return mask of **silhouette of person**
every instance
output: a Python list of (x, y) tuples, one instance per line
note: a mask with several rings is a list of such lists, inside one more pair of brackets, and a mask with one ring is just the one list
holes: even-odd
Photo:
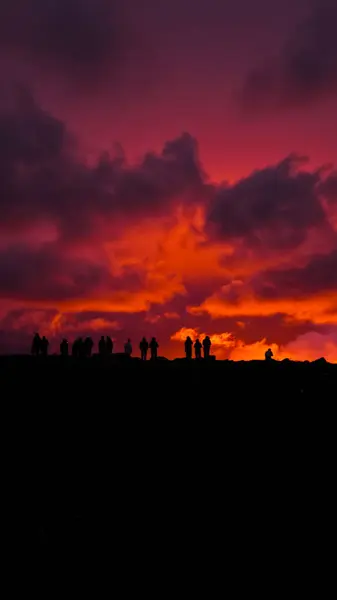
[(143, 337), (141, 341), (139, 346), (141, 353), (141, 359), (144, 361), (146, 361), (147, 357), (147, 353), (148, 351), (149, 345), (145, 337)]
[(159, 345), (155, 337), (153, 337), (149, 345), (151, 352), (151, 359), (156, 359), (157, 357), (157, 353)]
[(211, 345), (211, 341), (209, 337), (210, 336), (206, 336), (203, 342), (204, 357), (205, 359), (209, 358)]
[(271, 361), (273, 356), (273, 353), (271, 349), (269, 348), (265, 353), (265, 358), (267, 361)]
[(69, 353), (68, 340), (64, 338), (60, 344), (60, 350), (61, 356), (67, 357)]
[(124, 345), (124, 348), (125, 354), (131, 357), (132, 353), (132, 346), (130, 338), (129, 337), (127, 341)]
[(78, 340), (78, 354), (80, 358), (85, 358), (86, 356), (86, 346), (85, 342), (82, 337), (79, 337)]
[(185, 352), (187, 360), (192, 358), (192, 348), (193, 344), (192, 339), (188, 336), (185, 341)]
[(84, 353), (86, 357), (91, 357), (92, 354), (93, 344), (94, 346), (93, 341), (91, 337), (86, 337), (85, 341), (84, 342)]
[(99, 346), (99, 354), (102, 355), (100, 356), (105, 355), (106, 351), (106, 342), (104, 336), (101, 336), (98, 346)]
[(43, 356), (47, 356), (48, 354), (48, 350), (49, 342), (48, 340), (44, 335), (41, 340), (40, 349), (41, 347), (41, 353)]
[(113, 342), (110, 336), (107, 336), (106, 341), (106, 348), (107, 354), (111, 355), (113, 351)]
[(75, 339), (72, 345), (72, 356), (76, 358), (79, 356), (79, 338)]
[(202, 345), (199, 339), (197, 339), (194, 345), (195, 353), (195, 358), (197, 359), (201, 359), (201, 353)]
[(38, 356), (41, 350), (41, 339), (39, 334), (37, 333), (35, 333), (33, 338), (31, 350), (31, 354), (37, 356)]

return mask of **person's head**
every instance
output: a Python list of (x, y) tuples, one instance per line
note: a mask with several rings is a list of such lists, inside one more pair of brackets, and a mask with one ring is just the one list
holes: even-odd
[(132, 342), (131, 341), (130, 337), (129, 339), (128, 337), (128, 343)]
[(104, 341), (104, 336), (102, 334), (101, 339), (101, 341)]
[(191, 340), (190, 336), (187, 336), (186, 341), (190, 342)]

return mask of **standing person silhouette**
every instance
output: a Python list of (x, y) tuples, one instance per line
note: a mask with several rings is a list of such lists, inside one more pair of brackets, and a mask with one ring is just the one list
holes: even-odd
[(41, 340), (41, 354), (46, 357), (48, 354), (49, 341), (48, 340), (44, 335)]
[(67, 357), (69, 353), (69, 348), (67, 339), (64, 338), (60, 344), (60, 352), (61, 356)]
[(85, 358), (86, 356), (86, 347), (85, 342), (82, 337), (79, 337), (78, 340), (78, 354), (80, 358)]
[(150, 344), (149, 344), (151, 352), (151, 359), (156, 359), (157, 357), (157, 353), (159, 345), (155, 337), (154, 336), (151, 340)]
[(40, 354), (41, 348), (41, 339), (39, 333), (35, 333), (33, 338), (31, 350), (31, 354), (35, 356), (37, 356)]
[(185, 341), (185, 352), (187, 360), (192, 358), (192, 350), (193, 344), (192, 339), (188, 336)]
[(130, 357), (131, 357), (132, 353), (132, 347), (131, 340), (129, 337), (127, 341), (124, 345), (124, 350), (126, 355)]
[(199, 339), (199, 337), (194, 344), (195, 354), (195, 358), (197, 359), (201, 359), (201, 353), (202, 345)]
[(99, 355), (101, 355), (102, 356), (106, 354), (106, 342), (104, 336), (101, 336), (100, 340), (99, 341), (98, 348), (99, 346)]
[(271, 349), (269, 348), (265, 353), (265, 360), (267, 361), (271, 361), (273, 357), (273, 353)]
[(76, 338), (73, 343), (72, 348), (72, 356), (76, 358), (80, 357), (79, 356), (80, 347), (79, 349), (80, 343), (79, 338)]
[(141, 341), (139, 346), (141, 353), (141, 360), (146, 361), (147, 357), (147, 353), (148, 351), (149, 345), (145, 337), (143, 337)]
[(84, 342), (85, 350), (85, 356), (87, 357), (91, 357), (93, 346), (93, 341), (91, 337), (87, 337)]
[(206, 336), (203, 342), (204, 358), (207, 359), (208, 359), (210, 355), (211, 341), (209, 337), (210, 336)]
[(107, 354), (111, 355), (113, 351), (113, 342), (110, 336), (107, 336), (106, 341), (106, 346)]

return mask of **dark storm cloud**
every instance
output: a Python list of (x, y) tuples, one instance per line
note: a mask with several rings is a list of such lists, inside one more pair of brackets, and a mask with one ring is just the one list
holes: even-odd
[(113, 277), (110, 273), (107, 265), (95, 263), (62, 254), (62, 250), (58, 244), (46, 244), (39, 249), (33, 250), (26, 246), (13, 246), (0, 251), (0, 297), (5, 298), (31, 300), (62, 300), (84, 298), (101, 291), (112, 293), (124, 289), (134, 291), (141, 288), (141, 275), (132, 271), (124, 273), (123, 277)]
[(334, 171), (319, 185), (318, 190), (322, 197), (327, 201), (329, 205), (335, 206), (337, 203), (337, 171)]
[(243, 238), (248, 246), (260, 245), (270, 248), (280, 249), (299, 245), (304, 240), (309, 227), (317, 227), (325, 223), (325, 214), (320, 203), (317, 193), (316, 188), (320, 176), (318, 172), (313, 173), (298, 170), (304, 159), (294, 155), (275, 165), (255, 172), (231, 186), (220, 188), (210, 206), (208, 214), (208, 229), (211, 235), (221, 239)]
[(284, 46), (281, 55), (276, 59), (252, 71), (248, 76), (240, 93), (240, 100), (247, 111), (257, 111), (275, 107), (300, 106), (310, 103), (331, 92), (337, 93), (337, 2), (333, 0), (318, 0), (314, 5), (310, 16), (298, 26)]
[(2, 165), (7, 169), (22, 164), (28, 167), (60, 158), (66, 139), (66, 133), (64, 124), (44, 111), (36, 105), (34, 99), (28, 90), (19, 86), (7, 86), (0, 89), (0, 157)]
[[(40, 325), (43, 328), (50, 325), (51, 321), (57, 316), (58, 311), (54, 309), (41, 309), (21, 308), (10, 310), (0, 321), (0, 329), (8, 332), (10, 331), (15, 332), (15, 330), (20, 331), (21, 334), (28, 333), (31, 335), (32, 331), (36, 331)], [(29, 348), (26, 345), (26, 350)]]
[(47, 70), (57, 71), (78, 81), (89, 80), (102, 75), (109, 76), (121, 59), (124, 49), (122, 16), (120, 8), (122, 4), (119, 0), (2, 0), (0, 7), (0, 52), (13, 55), (25, 60), (29, 60)]
[(57, 252), (45, 246), (42, 250), (33, 251), (25, 247), (11, 247), (0, 253), (0, 293), (3, 297), (20, 298), (46, 299), (50, 298), (57, 299), (82, 297), (91, 290), (100, 285), (106, 274), (104, 269), (95, 265), (89, 265), (80, 261), (66, 260), (59, 256)]
[(165, 203), (180, 196), (187, 195), (195, 200), (199, 199), (204, 190), (204, 176), (198, 159), (197, 144), (194, 138), (187, 133), (183, 133), (179, 138), (166, 143), (160, 156), (153, 153), (147, 154), (139, 166), (131, 169), (126, 169), (116, 181), (116, 195), (124, 206), (136, 209), (140, 204), (155, 206), (159, 198)]
[(20, 94), (12, 94), (12, 102), (0, 103), (0, 190), (1, 228), (25, 226), (40, 219), (51, 219), (64, 235), (84, 238), (94, 229), (100, 220), (119, 215), (129, 218), (157, 214), (169, 209), (173, 202), (181, 199), (194, 201), (201, 198), (205, 188), (204, 177), (198, 158), (196, 141), (187, 133), (166, 144), (160, 154), (148, 153), (138, 165), (130, 166), (120, 157), (102, 156), (93, 167), (79, 160), (74, 151), (74, 143), (64, 124), (40, 108), (28, 93), (20, 91)]
[(265, 299), (290, 298), (305, 298), (311, 295), (326, 291), (333, 291), (337, 290), (337, 249), (329, 254), (313, 256), (308, 264), (301, 268), (293, 268), (285, 270), (271, 271), (261, 272), (253, 282), (253, 287), (257, 295)]

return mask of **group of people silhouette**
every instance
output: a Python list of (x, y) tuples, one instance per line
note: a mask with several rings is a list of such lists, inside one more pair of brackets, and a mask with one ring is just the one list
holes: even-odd
[[(71, 352), (71, 356), (78, 358), (90, 357), (92, 354), (94, 343), (91, 337), (83, 338), (79, 337), (72, 343)], [(38, 332), (34, 334), (31, 350), (31, 354), (35, 356), (48, 356), (49, 340), (44, 336), (41, 338)], [(139, 345), (142, 360), (147, 360), (148, 352), (150, 348), (151, 359), (157, 359), (159, 344), (154, 336), (149, 343), (144, 336)], [(114, 346), (113, 340), (108, 336), (101, 336), (98, 345), (98, 351), (100, 356), (112, 355)], [(60, 354), (65, 357), (69, 355), (69, 345), (68, 341), (65, 337), (60, 344)], [(124, 345), (124, 353), (131, 357), (133, 350), (131, 340), (130, 337)]]
[[(194, 349), (195, 359), (201, 359), (203, 349), (203, 355), (205, 359), (209, 359), (212, 342), (210, 338), (207, 334), (202, 342), (197, 338), (194, 343), (190, 336), (187, 337), (184, 344), (185, 348), (185, 354), (187, 359), (192, 359), (193, 347)], [(77, 358), (90, 357), (92, 354), (94, 343), (91, 337), (84, 338), (80, 337), (73, 342), (71, 349), (71, 355)], [(144, 336), (139, 344), (140, 355), (142, 360), (146, 362), (149, 350), (151, 359), (157, 359), (159, 344), (154, 336), (149, 343)], [(38, 333), (35, 333), (32, 344), (31, 353), (35, 356), (39, 355), (44, 356), (48, 356), (49, 341), (45, 336), (41, 337)], [(114, 341), (108, 336), (101, 336), (98, 345), (99, 356), (113, 355)], [(68, 340), (64, 338), (60, 344), (60, 354), (63, 356), (69, 356), (69, 345)], [(131, 358), (133, 350), (130, 337), (124, 345), (124, 353)], [(265, 359), (272, 362), (273, 353), (270, 347), (265, 353)]]
[(39, 334), (35, 333), (32, 344), (31, 351), (32, 355), (38, 356), (39, 355), (47, 356), (48, 352), (49, 343), (48, 339), (44, 336), (41, 338)]
[(202, 343), (200, 341), (198, 337), (194, 344), (190, 336), (188, 336), (185, 341), (185, 354), (187, 359), (192, 359), (192, 349), (194, 345), (195, 357), (197, 359), (201, 359), (201, 354), (202, 348), (205, 360), (210, 357), (211, 341), (209, 336), (205, 337)]

